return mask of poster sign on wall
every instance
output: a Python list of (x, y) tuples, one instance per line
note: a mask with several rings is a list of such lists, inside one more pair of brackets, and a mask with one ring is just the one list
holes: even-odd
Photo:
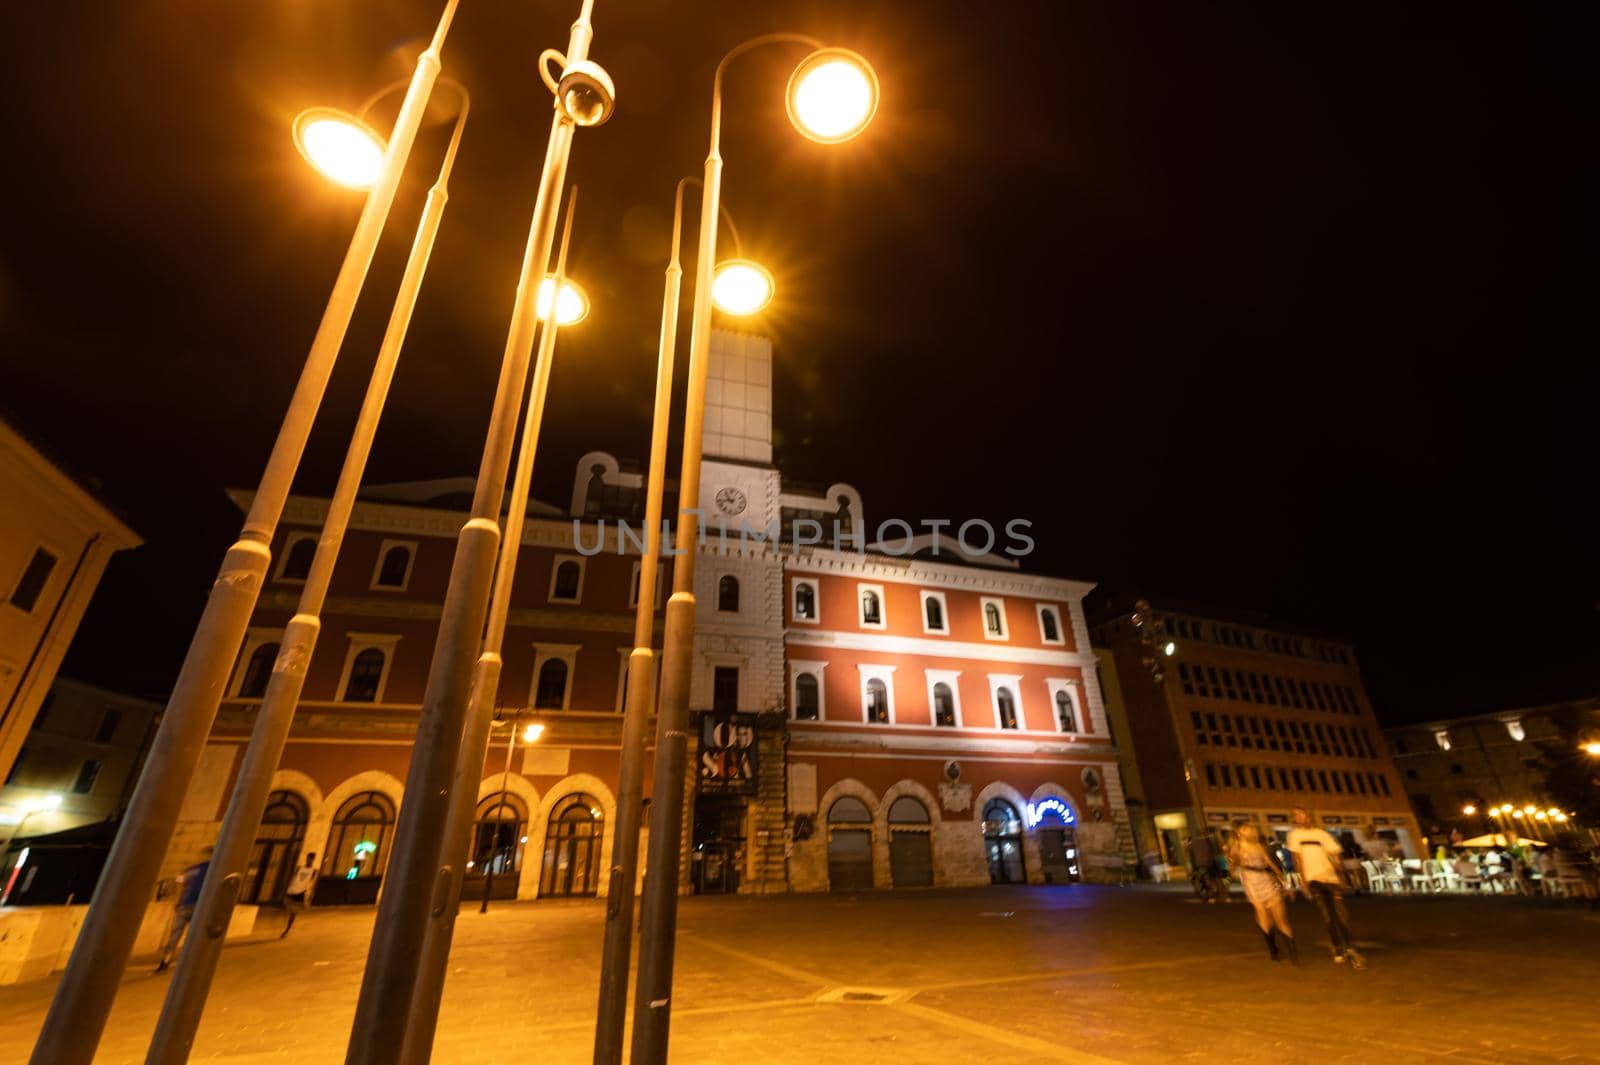
[(735, 712), (713, 712), (702, 715), (700, 723), (699, 792), (706, 794), (735, 794), (754, 795), (757, 789), (757, 743), (756, 714)]

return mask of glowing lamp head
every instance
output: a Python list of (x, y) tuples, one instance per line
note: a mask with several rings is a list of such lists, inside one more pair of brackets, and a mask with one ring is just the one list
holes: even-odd
[(879, 82), (871, 65), (859, 54), (844, 48), (824, 48), (811, 54), (796, 68), (789, 81), (786, 99), (788, 114), (796, 129), (811, 140), (821, 143), (838, 143), (852, 138), (864, 129), (876, 112), (879, 100)]
[(554, 296), (555, 283), (553, 278), (547, 277), (540, 283), (536, 298), (537, 313), (542, 320), (549, 321), (551, 316), (552, 301), (554, 305), (556, 325), (563, 327), (574, 325), (584, 320), (589, 312), (589, 302), (582, 288), (570, 279), (564, 279), (558, 296)]
[(1589, 741), (1582, 744), (1582, 750), (1587, 754), (1594, 756), (1600, 756), (1600, 741)]
[(711, 297), (714, 305), (725, 314), (740, 316), (754, 315), (764, 309), (772, 300), (776, 286), (771, 275), (765, 268), (750, 260), (738, 259), (722, 263), (716, 268), (711, 287)]
[(1467, 804), (1462, 807), (1462, 812), (1464, 815), (1471, 816), (1477, 812), (1477, 807), (1472, 804)]
[(568, 64), (563, 70), (557, 85), (556, 94), (562, 112), (578, 126), (587, 127), (597, 126), (606, 122), (615, 110), (615, 89), (611, 76), (601, 67), (589, 59)]
[(293, 129), (295, 143), (302, 156), (322, 175), (337, 184), (354, 189), (369, 189), (381, 175), (386, 149), (384, 139), (354, 116), (331, 108), (314, 108), (301, 113), (295, 120)]
[(1176, 643), (1173, 641), (1167, 641), (1163, 647), (1163, 652), (1168, 658), (1176, 654)]
[(537, 742), (543, 735), (545, 727), (542, 723), (531, 723), (525, 727), (522, 734), (522, 738), (524, 742), (531, 743)]

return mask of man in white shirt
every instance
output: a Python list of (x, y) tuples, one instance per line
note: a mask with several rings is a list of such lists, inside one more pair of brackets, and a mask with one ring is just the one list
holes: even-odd
[(1293, 810), (1294, 827), (1287, 835), (1286, 845), (1293, 855), (1296, 869), (1301, 878), (1303, 892), (1316, 904), (1328, 930), (1334, 961), (1340, 963), (1349, 960), (1354, 968), (1365, 968), (1365, 958), (1352, 947), (1348, 918), (1343, 899), (1342, 848), (1338, 841), (1324, 829), (1313, 827), (1308, 812), (1301, 807)]
[(287, 936), (298, 914), (309, 906), (315, 887), (317, 876), (314, 853), (307, 853), (305, 857), (305, 864), (294, 870), (285, 895), (284, 906), (287, 918), (285, 926), (280, 935), (280, 939)]

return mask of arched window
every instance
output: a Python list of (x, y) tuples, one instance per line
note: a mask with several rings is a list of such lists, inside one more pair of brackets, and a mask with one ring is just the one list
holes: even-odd
[(875, 723), (887, 723), (889, 719), (889, 706), (887, 686), (883, 680), (875, 677), (868, 680), (866, 686), (866, 701), (867, 721)]
[(998, 688), (995, 695), (997, 716), (999, 727), (1003, 729), (1016, 729), (1018, 725), (1015, 703), (1015, 699), (1009, 688), (1003, 686)]
[(1054, 610), (1045, 607), (1040, 614), (1042, 633), (1045, 642), (1057, 642), (1060, 638), (1059, 625)]
[(401, 544), (389, 547), (383, 554), (374, 583), (377, 586), (387, 588), (403, 588), (406, 584), (412, 556), (411, 546)]
[(796, 700), (795, 716), (799, 720), (818, 720), (820, 716), (820, 694), (818, 680), (814, 673), (800, 673), (795, 680)]
[(889, 810), (887, 819), (890, 824), (914, 825), (932, 823), (926, 807), (919, 799), (910, 795), (903, 795), (894, 801)]
[(386, 661), (386, 654), (381, 648), (370, 647), (358, 652), (351, 665), (343, 700), (354, 702), (373, 702), (377, 699)]
[(589, 794), (577, 793), (562, 797), (553, 808), (548, 823), (539, 894), (546, 896), (595, 895), (597, 886), (603, 835), (603, 812), (598, 800)]
[(817, 619), (815, 586), (808, 582), (798, 582), (795, 587), (794, 615), (798, 618), (810, 621)]
[(334, 817), (327, 850), (322, 865), (323, 875), (352, 880), (381, 877), (388, 858), (387, 845), (395, 818), (395, 805), (382, 793), (370, 791), (355, 795), (343, 803)]
[(569, 670), (565, 660), (558, 658), (549, 658), (539, 668), (534, 705), (538, 709), (563, 709), (565, 705)]
[(305, 580), (309, 573), (316, 552), (317, 540), (315, 536), (307, 536), (297, 540), (291, 545), (279, 576), (284, 580)]
[(506, 876), (511, 898), (515, 896), (515, 881), (521, 866), (522, 847), (527, 837), (527, 814), (521, 802), (515, 795), (495, 793), (480, 801), (477, 807), (468, 875), (483, 877), (492, 871), (495, 877)]
[(998, 604), (987, 602), (984, 606), (984, 613), (986, 629), (990, 634), (999, 635), (1003, 633), (1003, 622)]
[(880, 597), (876, 591), (868, 589), (862, 592), (861, 601), (862, 620), (863, 624), (874, 625), (882, 625), (882, 610)]
[(996, 798), (987, 803), (983, 812), (983, 826), (986, 854), (991, 882), (996, 884), (1021, 883), (1026, 881), (1022, 850), (1022, 822), (1014, 806), (1004, 800)]
[(1057, 691), (1055, 698), (1056, 709), (1060, 731), (1065, 732), (1077, 732), (1074, 708), (1070, 694), (1064, 689)]
[(861, 800), (851, 796), (841, 796), (829, 808), (827, 818), (828, 824), (871, 825), (872, 815), (869, 809)]
[(264, 696), (279, 649), (279, 643), (269, 643), (261, 645), (254, 650), (247, 662), (242, 678), (238, 694), (240, 698), (254, 699)]
[(928, 595), (924, 601), (926, 628), (935, 631), (943, 631), (945, 627), (943, 607), (940, 601), (936, 596)]
[(739, 612), (740, 587), (737, 578), (731, 575), (725, 575), (720, 578), (718, 583), (717, 610), (721, 612)]
[(578, 562), (572, 559), (565, 559), (558, 564), (555, 571), (551, 596), (551, 600), (568, 601), (578, 601), (582, 570)]
[(939, 682), (934, 685), (933, 696), (935, 725), (945, 727), (954, 727), (956, 723), (953, 691), (950, 685), (944, 682)]

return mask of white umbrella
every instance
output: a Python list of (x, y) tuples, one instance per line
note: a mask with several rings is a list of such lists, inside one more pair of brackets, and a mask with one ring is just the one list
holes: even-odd
[(1504, 847), (1515, 845), (1541, 847), (1548, 846), (1545, 842), (1524, 837), (1514, 837), (1508, 843), (1508, 837), (1500, 833), (1494, 833), (1472, 838), (1463, 842), (1460, 846), (1470, 848)]

